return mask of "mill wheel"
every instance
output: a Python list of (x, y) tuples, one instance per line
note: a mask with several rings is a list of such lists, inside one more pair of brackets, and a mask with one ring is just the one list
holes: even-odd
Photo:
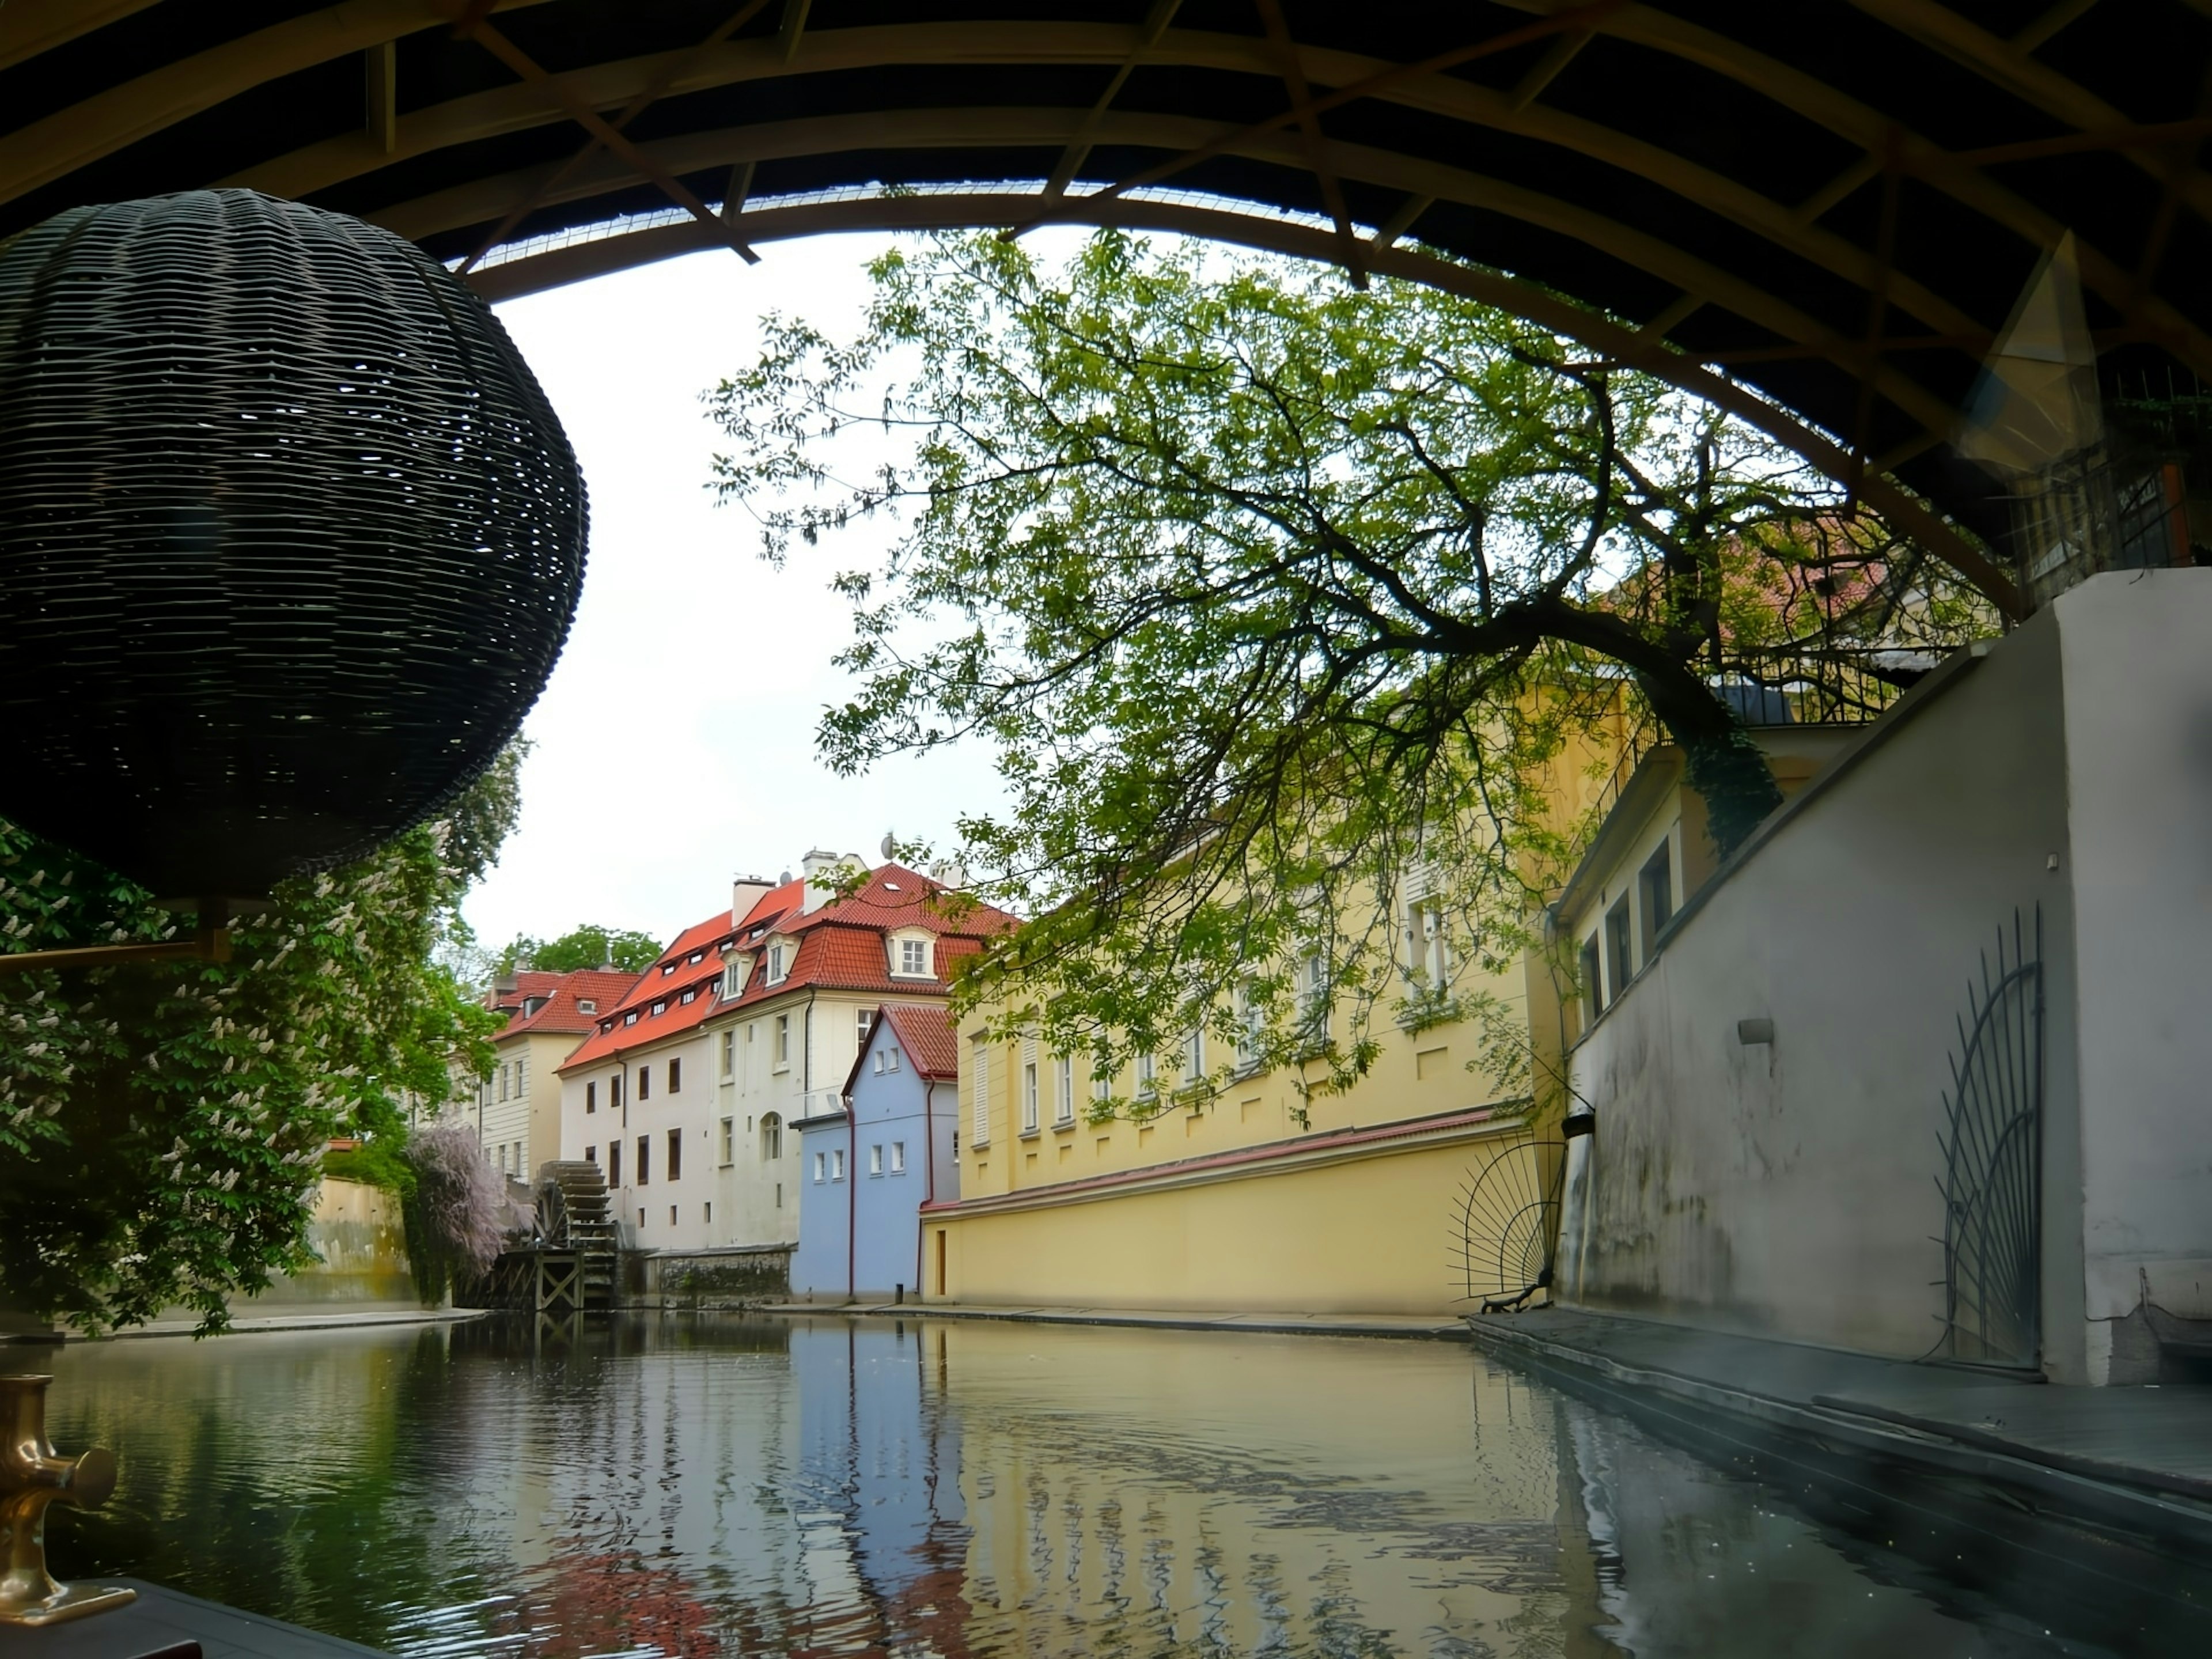
[(551, 1247), (590, 1249), (602, 1244), (611, 1234), (610, 1197), (602, 1172), (595, 1163), (562, 1159), (541, 1165), (534, 1187), (534, 1211), (537, 1233), (540, 1243)]

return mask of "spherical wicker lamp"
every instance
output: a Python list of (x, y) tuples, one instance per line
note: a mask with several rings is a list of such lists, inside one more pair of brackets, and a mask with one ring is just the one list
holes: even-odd
[(258, 895), (282, 877), (342, 863), (439, 811), (497, 755), (542, 689), (565, 638), (582, 580), (586, 520), (584, 484), (562, 431), (528, 368), (483, 302), (407, 240), (355, 219), (245, 191), (210, 191), (69, 210), (0, 245), (0, 815), (100, 859), (166, 897)]

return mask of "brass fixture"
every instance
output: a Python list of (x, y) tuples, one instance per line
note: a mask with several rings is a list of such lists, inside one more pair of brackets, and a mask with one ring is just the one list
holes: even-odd
[(46, 1571), (44, 1542), (45, 1510), (56, 1501), (82, 1509), (98, 1508), (112, 1493), (116, 1480), (116, 1459), (106, 1450), (94, 1448), (70, 1459), (58, 1455), (46, 1438), (45, 1403), (50, 1376), (0, 1376), (0, 1626), (34, 1626), (73, 1620), (135, 1601), (136, 1590), (123, 1586), (63, 1585)]

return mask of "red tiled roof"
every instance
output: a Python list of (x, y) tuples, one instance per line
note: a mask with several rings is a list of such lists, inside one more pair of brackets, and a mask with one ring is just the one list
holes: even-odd
[[(887, 864), (872, 872), (867, 883), (852, 896), (803, 914), (805, 881), (790, 881), (764, 895), (734, 928), (726, 910), (679, 933), (617, 1007), (605, 1012), (598, 1029), (556, 1069), (567, 1071), (690, 1030), (711, 1013), (759, 1004), (808, 988), (929, 996), (949, 994), (951, 967), (960, 958), (980, 951), (984, 939), (1018, 925), (1016, 917), (984, 905), (951, 917), (937, 901), (943, 887), (911, 870)], [(933, 979), (893, 978), (889, 971), (886, 935), (908, 925), (926, 927), (937, 935)], [(736, 1000), (720, 1000), (721, 950), (731, 945), (754, 954), (750, 980)], [(773, 935), (797, 939), (798, 950), (783, 980), (768, 986), (761, 946)], [(683, 989), (706, 987), (690, 1005), (679, 1003)], [(665, 1000), (667, 1006), (659, 1016), (650, 1013), (651, 1004)]]
[(956, 1080), (958, 1074), (958, 1050), (956, 1030), (946, 1009), (939, 1006), (885, 1004), (880, 1012), (912, 1062), (913, 1069), (923, 1078), (937, 1080)]
[[(582, 1035), (596, 1029), (599, 1014), (617, 1006), (637, 981), (638, 975), (590, 969), (562, 974), (532, 971), (517, 973), (516, 1004), (507, 1024), (494, 1040), (532, 1033)], [(545, 998), (545, 1002), (534, 1014), (525, 1017), (520, 1009), (529, 998)], [(576, 1006), (582, 1000), (597, 1005), (594, 1012), (584, 1012)]]

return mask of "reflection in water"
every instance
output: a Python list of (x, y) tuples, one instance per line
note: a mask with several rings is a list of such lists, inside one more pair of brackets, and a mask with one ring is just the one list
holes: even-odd
[(1880, 1581), (1758, 1490), (1650, 1440), (1632, 1427), (1450, 1344), (945, 1322), (699, 1318), (276, 1334), (70, 1346), (56, 1360), (55, 1439), (115, 1448), (124, 1481), (106, 1512), (56, 1519), (54, 1557), (64, 1573), (131, 1572), (410, 1655), (1994, 1655), (2075, 1651)]

